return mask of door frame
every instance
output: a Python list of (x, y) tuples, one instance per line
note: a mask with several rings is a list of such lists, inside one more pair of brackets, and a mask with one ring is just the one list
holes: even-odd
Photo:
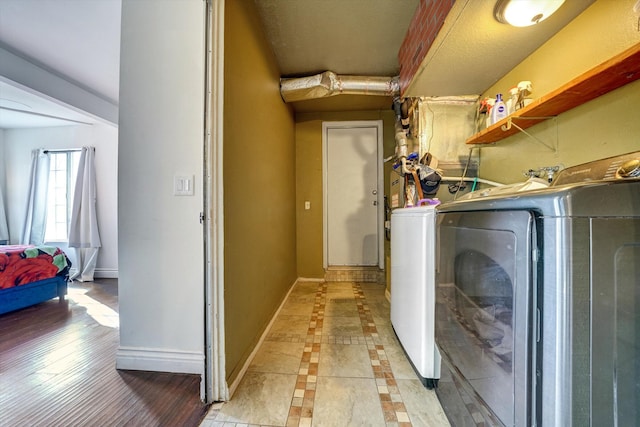
[(328, 203), (327, 199), (328, 179), (328, 129), (376, 128), (377, 132), (377, 157), (376, 161), (377, 169), (377, 193), (376, 197), (377, 203), (377, 227), (378, 255), (378, 267), (384, 270), (384, 195), (383, 164), (383, 120), (366, 120), (364, 121), (327, 121), (322, 123), (322, 166), (323, 188), (323, 267), (326, 271), (328, 267)]
[(203, 223), (204, 255), (204, 310), (205, 334), (203, 338), (204, 356), (204, 367), (200, 393), (203, 401), (208, 404), (218, 401), (229, 401), (229, 388), (226, 381), (224, 304), (224, 215), (223, 164), (224, 50), (224, 0), (206, 0), (206, 17), (205, 30), (206, 34), (205, 109), (204, 150), (204, 177), (203, 194), (204, 204), (201, 219)]

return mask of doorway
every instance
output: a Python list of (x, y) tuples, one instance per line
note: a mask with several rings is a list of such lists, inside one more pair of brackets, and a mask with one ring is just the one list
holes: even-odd
[(323, 191), (324, 207), (323, 212), (324, 248), (323, 265), (325, 269), (336, 267), (376, 267), (383, 268), (383, 216), (382, 145), (382, 121), (359, 121), (355, 122), (323, 122)]

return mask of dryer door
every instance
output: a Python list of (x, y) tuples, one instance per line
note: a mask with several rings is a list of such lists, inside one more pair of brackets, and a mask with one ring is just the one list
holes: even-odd
[(591, 425), (609, 425), (613, 426), (640, 425), (640, 309), (640, 232), (640, 218), (596, 218), (591, 220), (592, 235), (590, 252), (591, 258), (591, 294), (592, 298), (591, 317), (591, 363), (587, 369), (591, 368), (590, 403)]
[(485, 409), (490, 418), (498, 418), (503, 425), (530, 425), (532, 401), (530, 388), (531, 380), (531, 366), (535, 366), (531, 349), (533, 293), (532, 266), (533, 215), (526, 211), (501, 211), (497, 212), (479, 212), (445, 213), (440, 216), (438, 231), (439, 266), (436, 287), (436, 341), (443, 358), (479, 408)]

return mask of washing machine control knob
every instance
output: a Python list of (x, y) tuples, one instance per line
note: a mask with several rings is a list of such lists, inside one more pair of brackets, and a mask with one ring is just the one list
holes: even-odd
[(633, 178), (640, 177), (640, 159), (633, 159), (635, 160), (630, 160), (621, 165), (617, 170), (616, 175), (621, 178)]

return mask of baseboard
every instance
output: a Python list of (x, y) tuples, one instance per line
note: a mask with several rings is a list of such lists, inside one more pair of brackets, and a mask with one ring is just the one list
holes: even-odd
[(298, 282), (318, 282), (320, 283), (325, 281), (324, 278), (307, 278), (301, 277), (296, 280), (296, 284)]
[(229, 399), (231, 399), (238, 386), (256, 355), (258, 350), (266, 338), (274, 322), (288, 298), (293, 289), (298, 282), (307, 281), (318, 281), (322, 282), (325, 280), (319, 279), (306, 279), (298, 278), (291, 286), (285, 297), (282, 301), (280, 305), (268, 324), (256, 345), (243, 365), (240, 371), (233, 382), (229, 386)]
[(99, 278), (113, 278), (117, 279), (118, 277), (118, 270), (116, 269), (100, 268), (96, 268), (94, 273), (94, 277)]
[[(114, 269), (96, 268), (94, 271), (94, 278), (112, 278), (117, 279), (118, 277), (118, 270)], [(73, 267), (69, 270), (70, 276), (73, 276), (78, 270), (77, 268)]]
[(121, 347), (117, 350), (116, 357), (116, 369), (176, 373), (195, 374), (204, 375), (204, 355), (198, 352), (174, 351), (167, 350), (135, 347)]

